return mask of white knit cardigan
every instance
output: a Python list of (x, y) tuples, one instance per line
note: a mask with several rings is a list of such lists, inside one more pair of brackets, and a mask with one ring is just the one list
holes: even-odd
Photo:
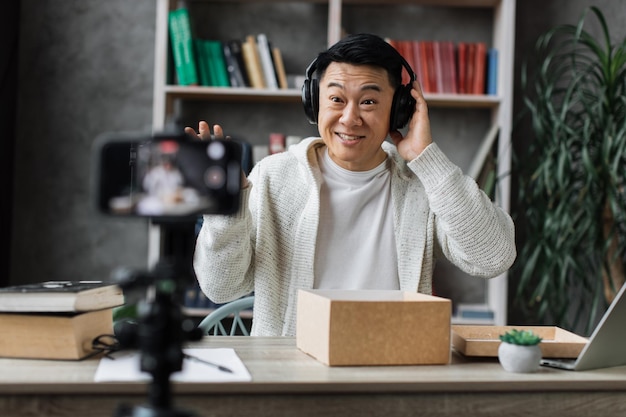
[[(241, 206), (238, 214), (228, 216), (214, 215), (206, 216), (197, 240), (194, 261), (195, 272), (203, 292), (216, 303), (224, 303), (254, 291), (255, 299), (252, 335), (262, 336), (295, 335), (297, 289), (313, 289), (314, 277), (314, 262), (319, 214), (321, 174), (315, 152), (316, 147), (325, 146), (320, 138), (308, 138), (284, 152), (270, 156), (257, 163), (248, 177), (250, 185), (242, 190)], [(436, 144), (429, 145), (419, 157), (408, 163), (401, 158), (392, 144), (384, 141), (383, 148), (392, 159), (391, 192), (394, 205), (394, 225), (400, 286), (401, 290), (430, 294), (432, 290), (432, 276), (436, 258), (444, 256), (467, 274), (487, 278), (494, 277), (509, 269), (515, 258), (514, 225), (509, 215), (494, 204), (478, 187), (474, 180), (462, 174), (461, 170), (448, 159)]]

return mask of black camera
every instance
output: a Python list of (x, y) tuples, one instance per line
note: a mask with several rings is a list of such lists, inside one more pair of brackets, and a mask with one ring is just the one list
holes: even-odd
[(232, 214), (238, 210), (241, 184), (241, 145), (233, 140), (202, 140), (185, 134), (175, 135), (162, 134), (150, 135), (106, 134), (97, 138), (95, 145), (95, 158), (94, 169), (96, 208), (107, 215), (148, 217), (158, 221), (193, 219), (202, 214)]

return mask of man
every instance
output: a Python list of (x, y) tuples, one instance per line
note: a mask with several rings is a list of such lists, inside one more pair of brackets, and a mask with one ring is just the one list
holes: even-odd
[[(445, 257), (468, 274), (487, 278), (499, 275), (511, 266), (516, 256), (513, 222), (507, 214), (493, 204), (472, 179), (465, 176), (442, 152), (432, 140), (427, 106), (412, 70), (412, 84), (401, 86), (402, 68), (411, 69), (394, 48), (376, 35), (360, 34), (347, 37), (319, 55), (308, 71), (302, 97), (309, 120), (317, 124), (321, 138), (309, 138), (285, 152), (265, 158), (254, 167), (242, 189), (242, 204), (238, 214), (231, 216), (206, 216), (196, 244), (194, 266), (201, 288), (215, 302), (226, 302), (255, 291), (255, 304), (252, 334), (262, 336), (295, 335), (297, 289), (396, 289), (431, 294), (433, 269), (437, 258)], [(200, 137), (207, 138), (210, 134), (208, 123), (200, 122)], [(405, 136), (397, 130), (410, 118)], [(223, 136), (222, 128), (217, 124), (214, 129), (215, 136)], [(384, 141), (388, 135), (394, 144)]]

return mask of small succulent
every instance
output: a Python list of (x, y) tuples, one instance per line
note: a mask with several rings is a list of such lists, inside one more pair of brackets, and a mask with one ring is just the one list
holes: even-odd
[(504, 334), (499, 336), (500, 340), (506, 343), (517, 345), (530, 346), (539, 344), (541, 341), (543, 339), (529, 330), (522, 330), (512, 329)]

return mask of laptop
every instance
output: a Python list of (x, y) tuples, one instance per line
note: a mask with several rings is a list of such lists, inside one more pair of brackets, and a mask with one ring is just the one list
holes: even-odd
[(547, 366), (570, 370), (578, 371), (626, 365), (626, 323), (626, 284), (624, 284), (605, 313), (586, 344), (577, 359), (558, 359), (546, 358), (542, 359), (541, 364)]

